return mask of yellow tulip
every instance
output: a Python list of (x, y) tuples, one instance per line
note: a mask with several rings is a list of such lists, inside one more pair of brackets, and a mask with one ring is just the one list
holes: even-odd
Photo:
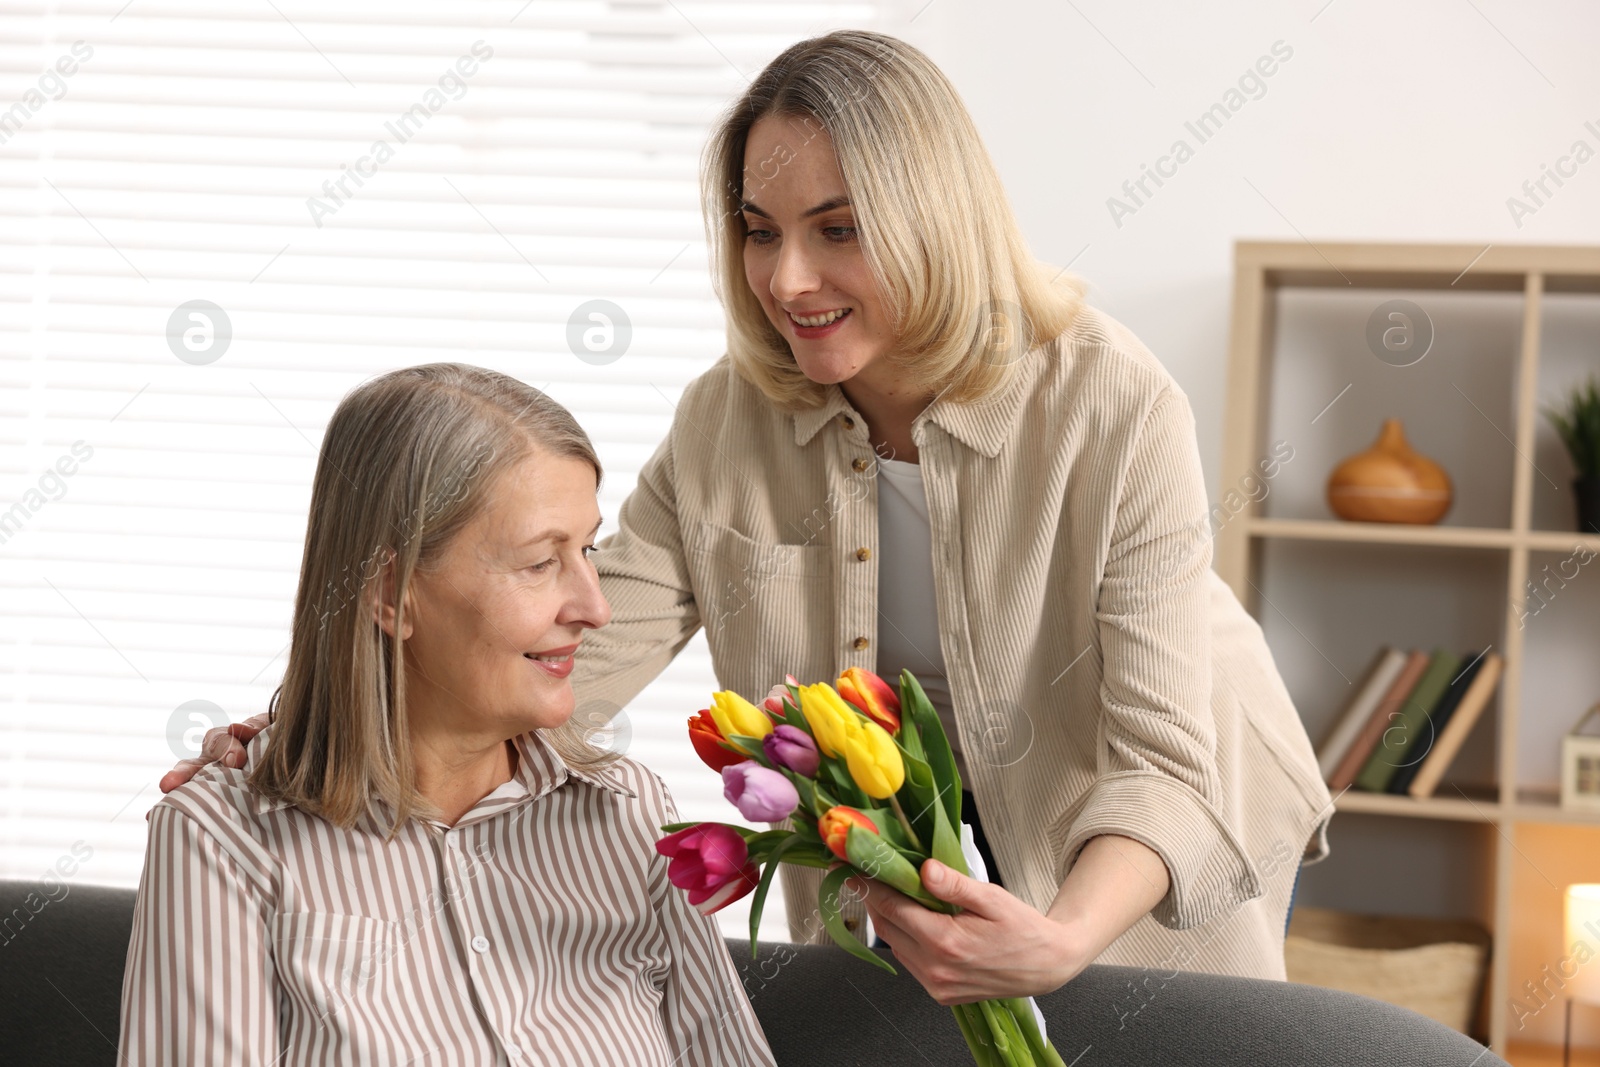
[(759, 739), (772, 731), (773, 725), (768, 716), (733, 691), (721, 691), (713, 694), (710, 712), (723, 738), (741, 735)]
[(905, 775), (904, 763), (893, 737), (874, 721), (858, 721), (844, 735), (842, 747), (849, 773), (854, 782), (869, 796), (876, 799), (886, 799), (895, 795), (903, 784)]
[(845, 735), (854, 724), (856, 716), (827, 682), (799, 687), (801, 711), (822, 753), (831, 758), (839, 757)]

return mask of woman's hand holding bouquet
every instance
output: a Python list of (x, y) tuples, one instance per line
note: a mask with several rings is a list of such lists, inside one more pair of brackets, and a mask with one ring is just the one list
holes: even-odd
[[(780, 862), (828, 869), (819, 894), (819, 914), (834, 941), (859, 958), (895, 974), (894, 968), (853, 936), (841, 917), (841, 889), (857, 874), (876, 879), (931, 910), (950, 914), (960, 910), (926, 890), (918, 872), (930, 857), (964, 875), (970, 872), (959, 839), (962, 789), (948, 740), (929, 700), (911, 672), (901, 672), (899, 694), (877, 675), (851, 667), (835, 683), (799, 684), (792, 676), (772, 690), (760, 709), (729, 690), (715, 694), (712, 706), (688, 721), (691, 742), (703, 761), (723, 774), (725, 795), (750, 821), (774, 823), (787, 819), (790, 828), (764, 831), (723, 823), (671, 824), (656, 848), (670, 859), (669, 878), (707, 915), (753, 891), (750, 928), (753, 953), (765, 898)], [(954, 1005), (952, 1010), (979, 1067), (1029, 1067), (1064, 1063), (1044, 1037), (1026, 998), (1007, 998)]]

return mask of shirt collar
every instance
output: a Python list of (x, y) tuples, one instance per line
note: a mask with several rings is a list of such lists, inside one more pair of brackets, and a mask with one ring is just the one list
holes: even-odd
[(805, 447), (827, 421), (838, 415), (847, 414), (856, 414), (847, 399), (837, 385), (830, 385), (826, 387), (822, 406), (794, 411), (795, 439), (797, 446)]
[[(590, 769), (574, 767), (567, 763), (538, 731), (514, 737), (513, 743), (518, 753), (518, 766), (511, 779), (530, 797), (537, 799), (563, 785), (568, 778), (630, 798), (638, 796), (629, 786), (614, 763)], [(235, 772), (242, 777), (263, 758), (271, 726), (261, 730), (246, 746), (247, 761), (245, 769)], [(255, 810), (259, 815), (289, 806), (289, 802), (254, 793)]]
[[(1023, 356), (1014, 371), (996, 394), (975, 402), (953, 402), (937, 398), (919, 415), (912, 428), (926, 420), (934, 423), (968, 447), (992, 459), (1013, 436), (1012, 431), (1030, 391), (1028, 385), (1046, 359), (1059, 357), (1059, 346), (1054, 340), (1035, 347)], [(825, 390), (823, 404), (793, 413), (796, 445), (805, 446), (830, 419), (845, 413), (861, 419), (837, 384), (830, 384)]]
[(604, 789), (628, 798), (634, 798), (638, 795), (627, 785), (618, 767), (614, 763), (592, 768), (579, 768), (567, 763), (538, 731), (517, 736), (513, 741), (519, 756), (518, 766), (514, 776), (533, 798), (537, 798), (563, 784), (569, 777), (598, 788)]

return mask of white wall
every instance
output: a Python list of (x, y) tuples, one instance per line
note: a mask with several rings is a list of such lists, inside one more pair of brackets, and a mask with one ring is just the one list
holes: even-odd
[[(1245, 472), (1220, 472), (1232, 245), (1236, 238), (1594, 244), (1600, 241), (1600, 157), (1590, 160), (1518, 228), (1505, 202), (1581, 138), (1600, 153), (1600, 73), (1594, 62), (1600, 6), (1578, 3), (1332, 1), (1124, 4), (1098, 0), (933, 0), (916, 15), (918, 0), (910, 0), (914, 20), (889, 29), (927, 51), (955, 83), (976, 119), (1036, 254), (1086, 277), (1094, 302), (1133, 329), (1178, 379), (1195, 408), (1203, 462), (1212, 491)], [(1293, 52), (1216, 134), (1203, 145), (1184, 129), (1280, 40)], [(1106, 202), (1183, 137), (1195, 154), (1132, 215), (1115, 222)]]

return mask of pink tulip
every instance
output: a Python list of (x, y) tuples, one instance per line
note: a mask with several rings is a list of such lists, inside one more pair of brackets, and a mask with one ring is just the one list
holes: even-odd
[(785, 675), (785, 683), (774, 685), (763, 702), (763, 708), (771, 714), (780, 718), (789, 718), (792, 711), (796, 710), (791, 693), (788, 686), (799, 686), (793, 675)]
[(748, 862), (748, 851), (743, 838), (732, 828), (716, 823), (703, 823), (685, 828), (657, 841), (655, 846), (658, 853), (669, 858), (668, 877), (672, 885), (688, 892), (688, 902), (703, 914), (709, 915), (753, 890), (759, 882), (759, 873), (755, 865)]
[(806, 778), (814, 777), (819, 770), (820, 757), (815, 743), (809, 734), (795, 726), (781, 725), (762, 739), (764, 750), (773, 763)]
[(722, 769), (725, 798), (736, 806), (745, 818), (754, 821), (777, 822), (786, 818), (799, 805), (799, 795), (794, 785), (781, 773), (763, 766), (754, 760), (747, 761)]

